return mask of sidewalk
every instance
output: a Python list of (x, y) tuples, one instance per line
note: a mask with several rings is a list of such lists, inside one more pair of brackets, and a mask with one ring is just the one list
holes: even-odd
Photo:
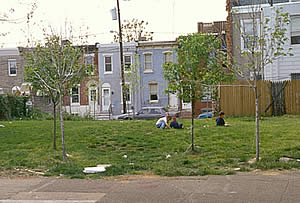
[(154, 176), (138, 176), (120, 177), (98, 180), (69, 179), (36, 177), (26, 178), (0, 178), (0, 203), (19, 203), (40, 202), (44, 203), (57, 202), (82, 203), (105, 202), (180, 202), (299, 202), (300, 196), (300, 172), (261, 172), (257, 174), (253, 173), (240, 173), (236, 175), (224, 176), (182, 177), (173, 177), (169, 178)]

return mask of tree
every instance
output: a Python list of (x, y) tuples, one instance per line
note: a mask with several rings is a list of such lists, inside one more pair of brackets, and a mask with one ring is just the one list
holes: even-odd
[(259, 161), (259, 156), (260, 152), (259, 145), (260, 134), (259, 125), (259, 96), (257, 85), (258, 81), (268, 65), (273, 63), (272, 62), (280, 56), (292, 55), (290, 53), (291, 49), (285, 50), (284, 46), (288, 39), (286, 36), (287, 32), (287, 26), (290, 21), (287, 13), (283, 13), (281, 8), (273, 11), (274, 17), (271, 21), (270, 17), (263, 17), (261, 14), (262, 10), (259, 4), (255, 4), (255, 1), (254, 4), (249, 6), (249, 12), (245, 14), (240, 14), (238, 10), (232, 12), (234, 21), (238, 22), (236, 28), (240, 34), (243, 44), (242, 42), (243, 47), (236, 47), (242, 58), (239, 62), (235, 59), (231, 67), (232, 71), (236, 73), (240, 77), (248, 82), (249, 87), (253, 89), (255, 96), (255, 120), (256, 150), (256, 161)]
[(42, 90), (50, 96), (54, 106), (54, 124), (53, 147), (56, 148), (55, 143), (56, 138), (55, 131), (55, 108), (59, 103), (59, 112), (60, 120), (63, 155), (63, 161), (66, 161), (66, 151), (64, 135), (64, 126), (62, 102), (66, 90), (68, 91), (74, 84), (79, 83), (86, 75), (90, 70), (90, 66), (85, 65), (83, 58), (83, 52), (81, 47), (74, 47), (70, 41), (64, 41), (59, 37), (55, 35), (51, 35), (46, 38), (46, 42), (44, 45), (40, 44), (26, 55), (26, 64), (25, 68), (26, 80), (32, 83), (34, 87)]
[[(124, 24), (123, 22), (121, 26), (122, 32), (122, 39), (126, 42), (133, 42), (138, 41), (143, 39), (145, 41), (149, 41), (153, 40), (153, 32), (150, 32), (146, 31), (146, 27), (148, 24), (149, 23), (142, 20), (141, 21), (137, 19), (133, 19), (131, 20), (124, 20)], [(114, 40), (115, 42), (119, 42), (119, 35), (120, 34), (116, 33), (114, 35)]]
[(169, 82), (168, 85), (167, 92), (177, 94), (180, 99), (191, 102), (192, 110), (191, 146), (192, 150), (194, 150), (194, 127), (195, 105), (196, 101), (202, 98), (201, 90), (203, 90), (204, 85), (215, 85), (226, 79), (227, 72), (223, 66), (222, 62), (224, 59), (224, 54), (220, 49), (219, 51), (221, 41), (213, 35), (197, 33), (198, 34), (190, 34), (186, 36), (180, 36), (178, 41), (177, 58), (178, 63), (168, 63), (164, 64), (164, 77)]
[(127, 73), (125, 75), (125, 80), (129, 82), (126, 89), (130, 94), (130, 89), (132, 92), (132, 104), (134, 108), (133, 109), (133, 118), (135, 114), (135, 101), (137, 93), (138, 88), (139, 90), (140, 84), (140, 71), (139, 56), (136, 54), (134, 58), (135, 59), (133, 64), (129, 67), (125, 67), (125, 71), (127, 71)]

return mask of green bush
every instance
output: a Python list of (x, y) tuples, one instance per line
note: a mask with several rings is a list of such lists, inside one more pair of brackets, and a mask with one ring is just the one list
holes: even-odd
[(8, 120), (20, 118), (25, 117), (27, 116), (26, 103), (28, 101), (28, 97), (21, 96), (17, 95), (8, 94), (4, 95), (0, 95), (0, 120)]

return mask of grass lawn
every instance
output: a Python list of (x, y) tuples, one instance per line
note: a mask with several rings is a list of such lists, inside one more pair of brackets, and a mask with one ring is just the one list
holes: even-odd
[[(0, 174), (13, 174), (23, 172), (28, 169), (43, 172), (47, 175), (58, 175), (62, 174), (69, 177), (77, 178), (127, 174), (141, 174), (146, 173), (170, 176), (186, 175), (233, 174), (233, 169), (238, 167), (243, 171), (249, 171), (257, 168), (262, 170), (300, 168), (300, 162), (279, 163), (279, 158), (284, 156), (300, 158), (300, 135), (298, 127), (300, 123), (300, 116), (286, 116), (280, 117), (264, 117), (261, 122), (261, 162), (248, 165), (248, 160), (255, 157), (255, 123), (253, 117), (229, 118), (224, 119), (233, 125), (227, 128), (223, 127), (216, 127), (214, 119), (196, 120), (195, 125), (195, 142), (196, 148), (195, 152), (184, 153), (190, 144), (190, 120), (179, 120), (184, 123), (185, 129), (179, 130), (169, 129), (161, 130), (155, 128), (155, 121), (65, 121), (65, 133), (67, 153), (71, 155), (66, 163), (62, 163), (61, 141), (58, 128), (58, 136), (57, 140), (58, 150), (54, 151), (52, 147), (52, 121), (5, 121), (0, 124), (7, 126), (0, 129)], [(93, 166), (98, 164), (113, 164), (106, 172), (95, 175), (84, 175), (82, 171), (84, 167)], [(170, 159), (165, 157), (171, 155)], [(127, 154), (127, 158), (122, 157)]]

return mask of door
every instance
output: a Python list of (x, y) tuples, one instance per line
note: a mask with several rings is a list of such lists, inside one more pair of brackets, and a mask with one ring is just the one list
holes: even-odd
[(110, 96), (110, 88), (103, 88), (102, 91), (102, 110), (104, 111), (108, 111), (109, 109), (110, 103), (111, 105)]
[(169, 103), (170, 109), (178, 110), (178, 98), (176, 94), (171, 94), (170, 92), (169, 97)]
[(90, 87), (89, 90), (89, 106), (90, 112), (97, 112), (98, 108), (98, 97), (97, 88), (95, 87)]

